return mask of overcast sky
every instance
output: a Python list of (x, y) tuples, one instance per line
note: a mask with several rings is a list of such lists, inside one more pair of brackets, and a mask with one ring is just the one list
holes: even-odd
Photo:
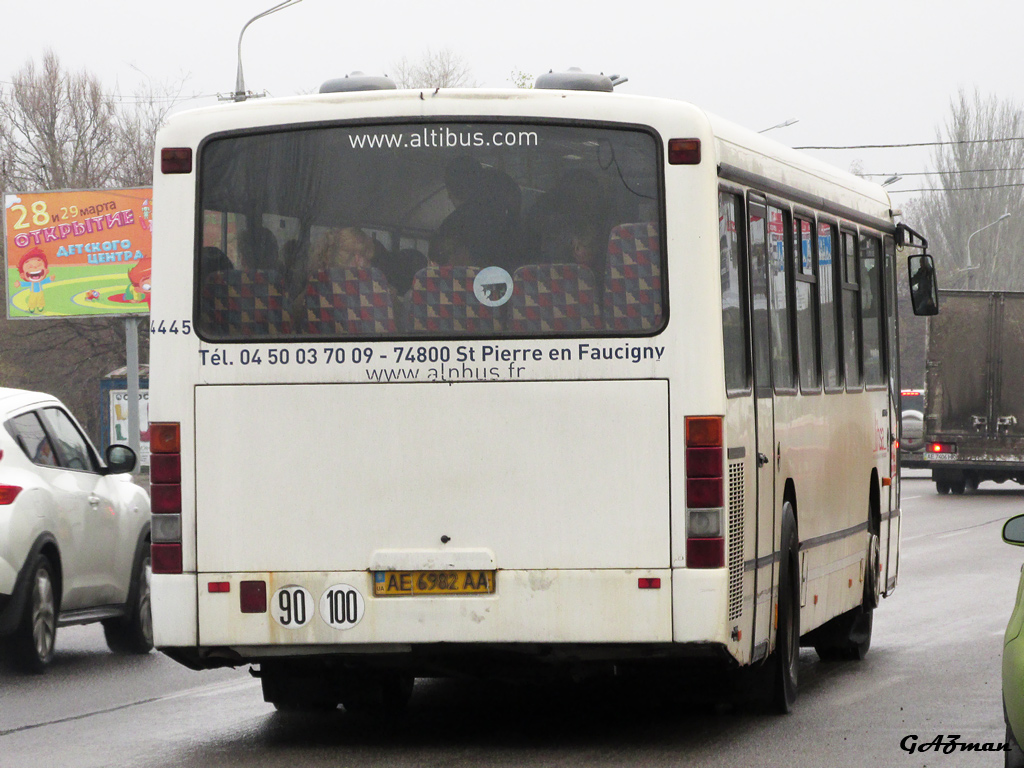
[[(356, 70), (376, 74), (393, 72), (396, 61), (447, 47), (464, 58), (479, 85), (507, 87), (513, 69), (533, 74), (571, 66), (630, 77), (622, 92), (683, 99), (757, 131), (795, 117), (799, 122), (770, 134), (791, 146), (932, 142), (958, 89), (979, 90), (1024, 103), (1021, 56), (1024, 4), (991, 0), (894, 0), (753, 2), (746, 0), (704, 2), (629, 0), (625, 2), (529, 0), (496, 3), (479, 0), (401, 0), (352, 2), (305, 0), (254, 23), (245, 33), (242, 51), (246, 87), (278, 96), (315, 91), (323, 81)], [(235, 87), (237, 37), (246, 20), (275, 4), (273, 0), (188, 0), (128, 2), (124, 0), (4, 0), (0, 6), (0, 82), (51, 47), (69, 69), (87, 68), (127, 96), (141, 83), (184, 83), (185, 106), (207, 105)], [(846, 169), (858, 159), (867, 173), (917, 173), (930, 167), (931, 149), (865, 150), (813, 153)], [(921, 187), (921, 178), (907, 177), (890, 190)], [(904, 203), (912, 195), (900, 194), (893, 199)]]

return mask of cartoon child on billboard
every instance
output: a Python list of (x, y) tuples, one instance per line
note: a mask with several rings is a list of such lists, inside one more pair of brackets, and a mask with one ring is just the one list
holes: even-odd
[(21, 278), (20, 286), (29, 288), (30, 292), (27, 303), (29, 312), (41, 314), (45, 309), (45, 300), (42, 286), (53, 281), (49, 274), (49, 267), (47, 257), (41, 249), (35, 247), (22, 256), (18, 264), (18, 270)]
[(130, 284), (123, 293), (125, 301), (133, 303), (150, 303), (152, 261), (148, 256), (137, 262), (128, 273)]

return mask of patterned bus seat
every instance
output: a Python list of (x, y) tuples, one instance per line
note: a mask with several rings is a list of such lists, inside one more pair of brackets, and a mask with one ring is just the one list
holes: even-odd
[(375, 267), (361, 268), (341, 268), (333, 267), (328, 270), (320, 270), (312, 275), (307, 284), (304, 302), (305, 313), (302, 331), (312, 335), (377, 335), (395, 332), (396, 328), (393, 299), (389, 285), (382, 272)]
[(603, 311), (605, 330), (629, 331), (652, 330), (659, 328), (662, 322), (662, 291), (660, 258), (660, 240), (657, 224), (652, 222), (619, 225), (613, 229), (610, 238), (604, 285)]
[(212, 273), (203, 282), (200, 297), (200, 318), (202, 327), (212, 336), (220, 338), (240, 338), (258, 336), (274, 336), (290, 334), (293, 328), (292, 319), (287, 309), (286, 293), (276, 272), (271, 270), (225, 270)]
[(408, 307), (407, 325), (410, 332), (432, 332), (473, 334), (502, 331), (502, 307), (490, 307), (479, 302), (474, 293), (474, 281), (480, 270), (476, 267), (444, 266), (429, 266), (418, 271), (414, 277)]
[(601, 314), (595, 276), (588, 267), (576, 264), (523, 265), (513, 275), (514, 289), (509, 304), (509, 326), (512, 333), (566, 333), (601, 330)]

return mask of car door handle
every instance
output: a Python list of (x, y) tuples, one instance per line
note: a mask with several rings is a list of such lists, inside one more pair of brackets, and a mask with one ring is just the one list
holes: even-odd
[(89, 495), (88, 499), (90, 506), (95, 507), (99, 506), (100, 502), (101, 502), (101, 498), (95, 495)]

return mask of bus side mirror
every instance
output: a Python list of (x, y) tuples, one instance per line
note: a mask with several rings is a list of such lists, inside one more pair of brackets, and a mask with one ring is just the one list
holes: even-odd
[(912, 304), (915, 315), (936, 315), (938, 311), (938, 299), (936, 274), (933, 260), (931, 256), (927, 254), (911, 256), (908, 258), (909, 280)]

